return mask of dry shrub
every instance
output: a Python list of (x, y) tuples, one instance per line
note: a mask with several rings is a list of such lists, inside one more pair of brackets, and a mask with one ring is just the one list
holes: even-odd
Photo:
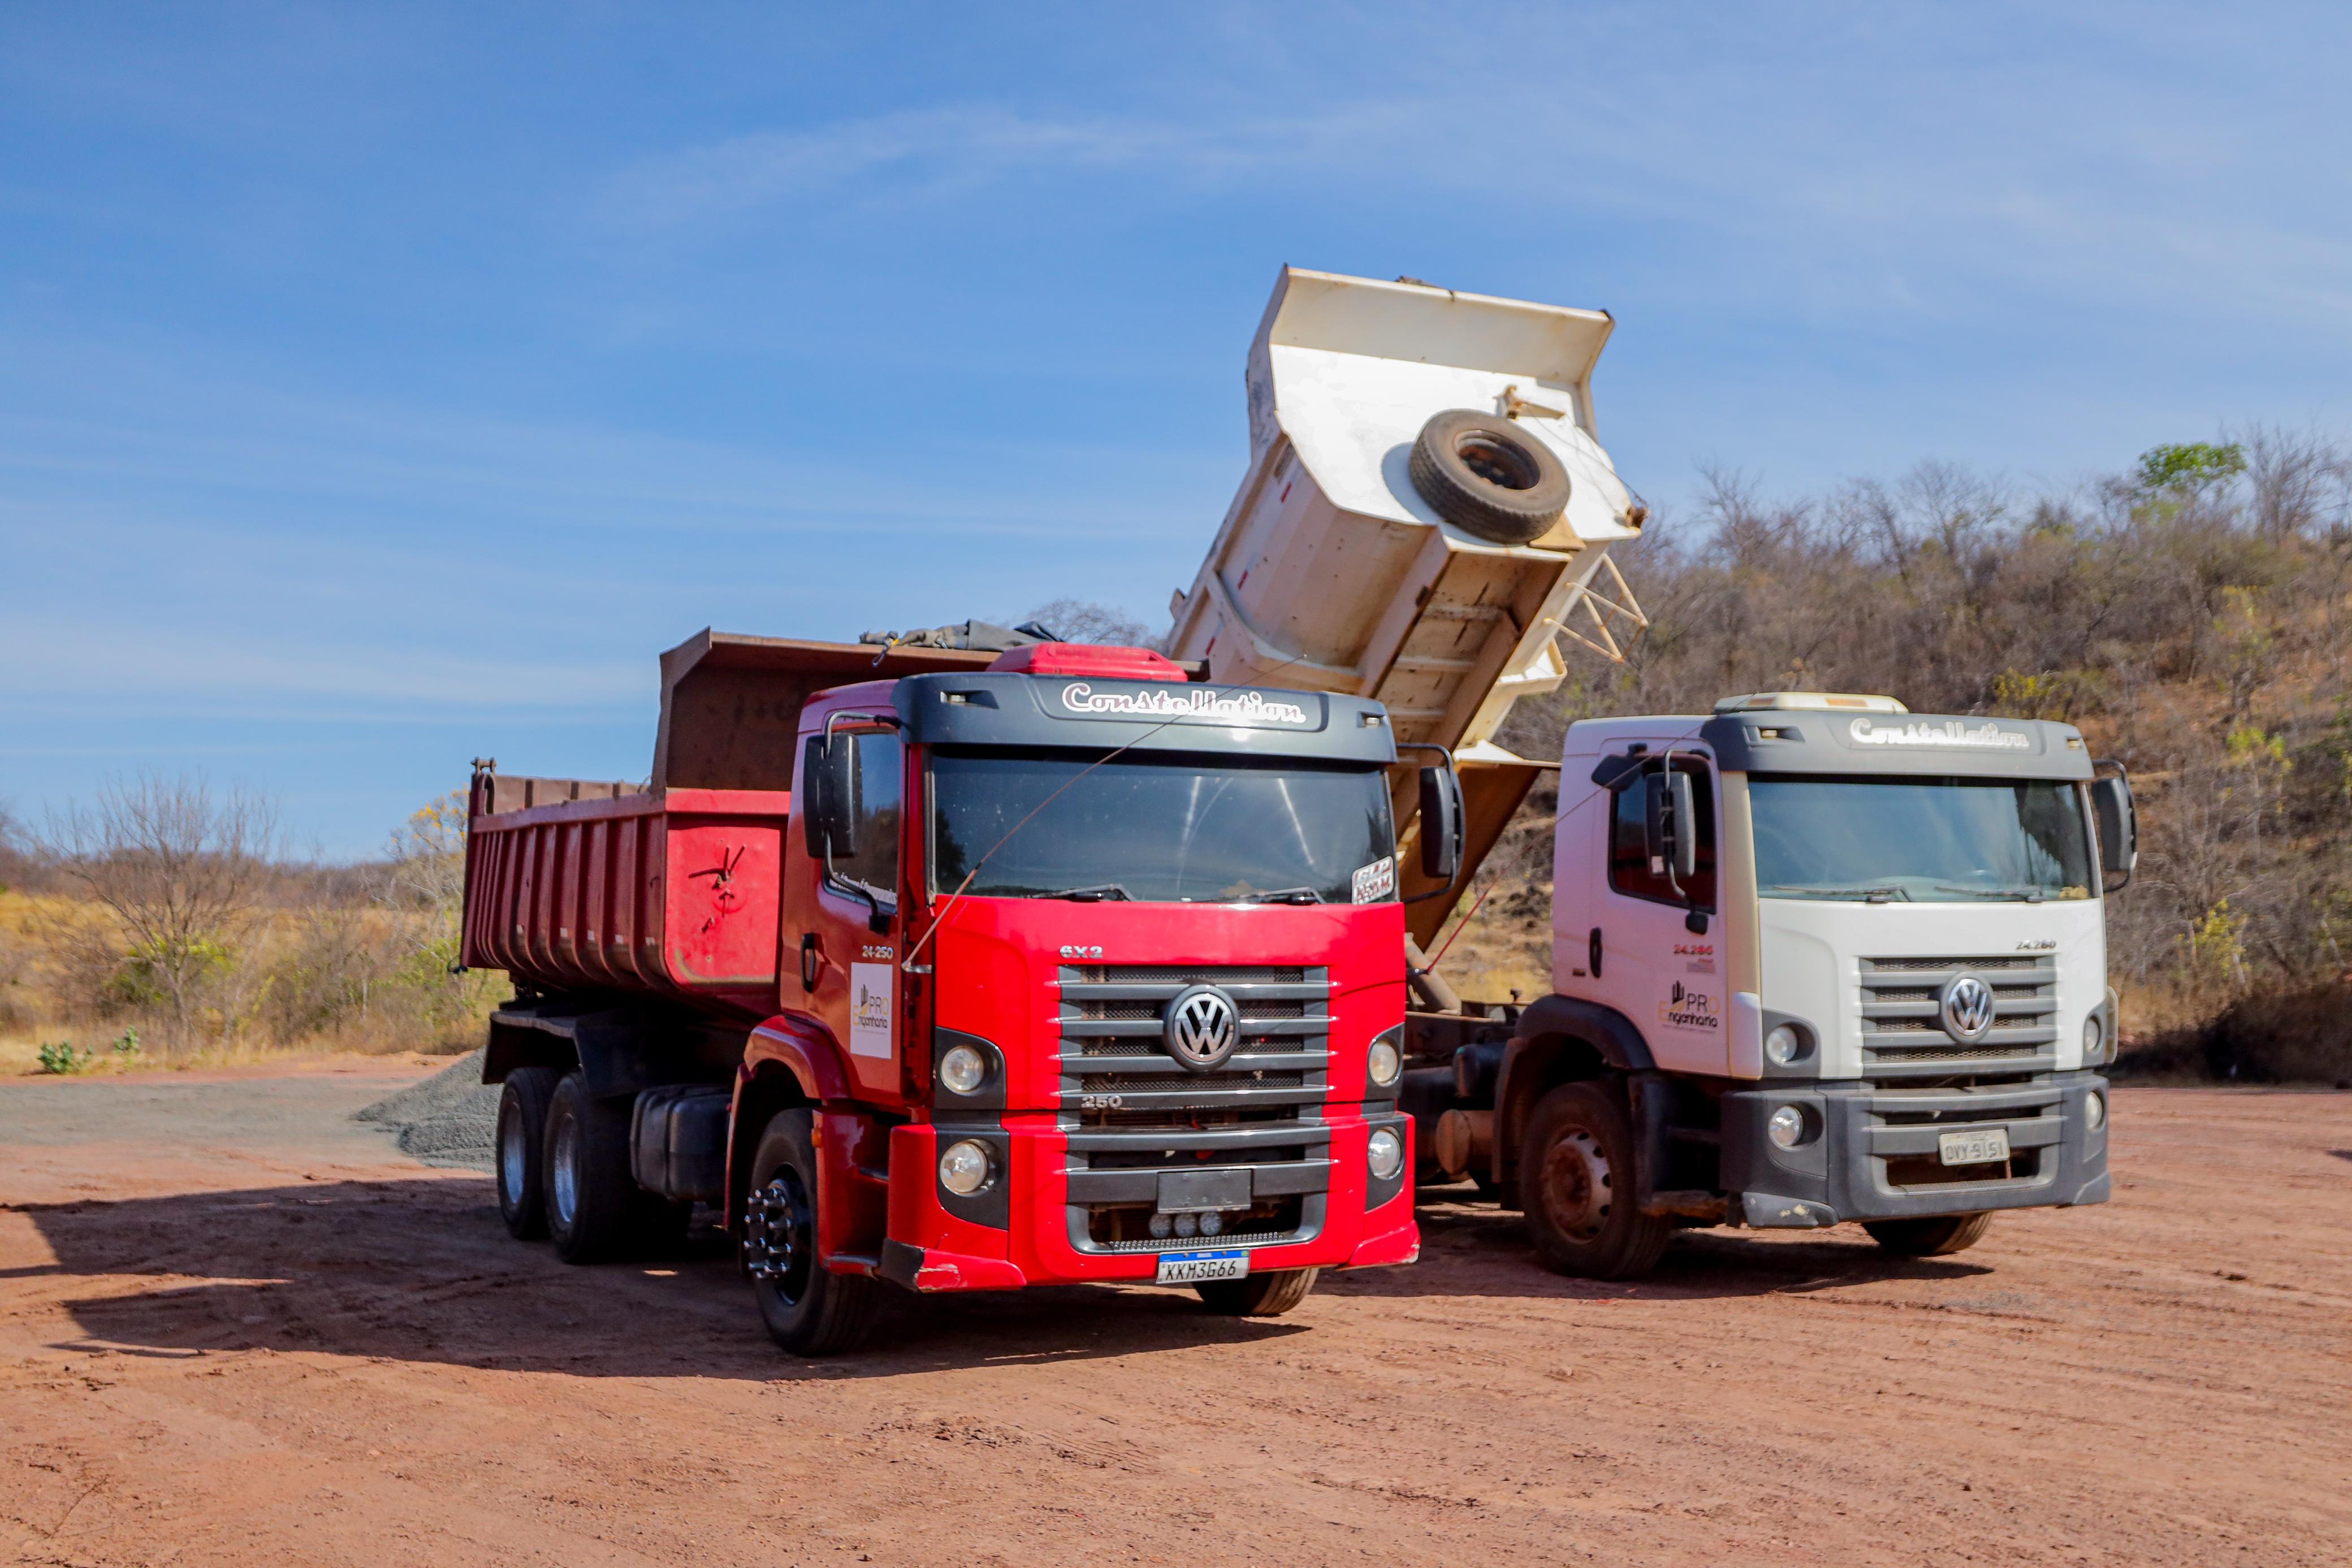
[(0, 935), (0, 1033), (51, 1030), (102, 1038), (137, 1030), (144, 1061), (173, 1061), (299, 1049), (461, 1051), (478, 1044), (482, 1013), (506, 992), (499, 974), (454, 975), (466, 825), (462, 794), (436, 800), (395, 834), (386, 861), (360, 866), (310, 867), (260, 853), (275, 809), (265, 800), (212, 791), (201, 779), (148, 779), (111, 787), (89, 806), (60, 818), (47, 852), (60, 894), (7, 896), (12, 916)]
[(2247, 997), (2224, 1010), (2196, 1040), (2208, 1072), (2217, 1078), (2264, 1083), (2320, 1082), (2352, 1088), (2352, 981), (2336, 981), (2287, 993)]

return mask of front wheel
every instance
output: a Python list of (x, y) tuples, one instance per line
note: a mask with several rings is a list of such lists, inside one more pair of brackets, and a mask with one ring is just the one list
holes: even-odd
[(1606, 1085), (1588, 1082), (1562, 1085), (1548, 1092), (1534, 1108), (1521, 1148), (1517, 1174), (1520, 1199), (1534, 1249), (1546, 1268), (1565, 1275), (1610, 1280), (1637, 1278), (1656, 1265), (1674, 1229), (1671, 1218), (1643, 1214), (1635, 1203), (1635, 1141), (1629, 1119)]
[(740, 1257), (764, 1324), (779, 1347), (812, 1358), (855, 1350), (868, 1333), (876, 1302), (876, 1283), (870, 1277), (831, 1273), (817, 1255), (817, 1220), (820, 1186), (810, 1112), (793, 1109), (778, 1113), (764, 1130), (753, 1158)]
[(1310, 1292), (1321, 1270), (1313, 1268), (1254, 1273), (1242, 1279), (1197, 1282), (1193, 1287), (1208, 1309), (1218, 1314), (1241, 1316), (1276, 1316), (1297, 1307)]
[(1993, 1215), (1989, 1212), (1864, 1222), (1864, 1228), (1881, 1248), (1898, 1256), (1917, 1258), (1946, 1255), (1961, 1251), (1976, 1244), (1988, 1230)]

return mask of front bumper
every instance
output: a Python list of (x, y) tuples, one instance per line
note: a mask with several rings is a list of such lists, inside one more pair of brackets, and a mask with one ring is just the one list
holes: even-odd
[[(1254, 1272), (1307, 1268), (1354, 1268), (1412, 1262), (1420, 1249), (1411, 1195), (1412, 1124), (1389, 1105), (1324, 1105), (1296, 1122), (1213, 1125), (1202, 1128), (1070, 1126), (1054, 1113), (1007, 1113), (981, 1127), (940, 1124), (899, 1125), (891, 1131), (888, 1229), (878, 1272), (918, 1291), (1003, 1288), (1044, 1283), (1152, 1280), (1160, 1252), (1209, 1248), (1246, 1249)], [(1253, 1200), (1271, 1215), (1254, 1227), (1211, 1238), (1103, 1239), (1108, 1213), (1149, 1214), (1163, 1176), (1202, 1173), (1246, 1183)], [(976, 1134), (1001, 1153), (992, 1204), (954, 1199), (940, 1190), (934, 1174), (941, 1144)], [(1404, 1170), (1385, 1183), (1370, 1176), (1365, 1154), (1368, 1139), (1380, 1127), (1391, 1128), (1406, 1144)]]
[[(1939, 1089), (1900, 1088), (1860, 1082), (1792, 1082), (1726, 1093), (1721, 1100), (1721, 1187), (1731, 1196), (1730, 1220), (1765, 1228), (1812, 1228), (1855, 1220), (1922, 1217), (2007, 1208), (2097, 1203), (2109, 1198), (2107, 1123), (2092, 1129), (2084, 1107), (2094, 1091), (2113, 1109), (2105, 1079), (2091, 1071), (2042, 1074), (2028, 1082)], [(1995, 1128), (2005, 1130), (2012, 1158), (2006, 1168), (1947, 1171), (1937, 1161), (1941, 1134)], [(1794, 1105), (1807, 1116), (1811, 1138), (1791, 1150), (1773, 1145), (1764, 1129), (1776, 1109)]]

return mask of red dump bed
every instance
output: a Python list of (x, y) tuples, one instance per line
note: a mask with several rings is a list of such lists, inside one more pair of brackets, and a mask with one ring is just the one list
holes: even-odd
[(478, 781), (468, 841), (462, 962), (472, 967), (504, 969), (516, 980), (551, 988), (652, 994), (760, 1019), (776, 1010), (782, 852), (791, 798), (788, 791), (679, 788), (571, 800), (486, 812), (510, 791)]

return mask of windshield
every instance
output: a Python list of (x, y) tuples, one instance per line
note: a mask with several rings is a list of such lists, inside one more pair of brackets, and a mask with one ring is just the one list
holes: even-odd
[[(930, 757), (933, 889), (951, 894), (978, 865), (970, 894), (1170, 902), (1277, 901), (1299, 904), (1385, 902), (1395, 898), (1392, 830), (1385, 772), (1378, 768), (1328, 766), (1290, 759), (1256, 763), (1224, 758), (1120, 755), (1087, 771), (1096, 756), (1061, 751), (969, 753), (941, 747)], [(999, 842), (1034, 810), (1037, 813), (1007, 841)]]
[(1858, 779), (1755, 778), (1749, 787), (1759, 894), (1765, 897), (1906, 902), (2031, 901), (2090, 897), (2090, 852), (2076, 787), (2071, 783), (1967, 779)]

